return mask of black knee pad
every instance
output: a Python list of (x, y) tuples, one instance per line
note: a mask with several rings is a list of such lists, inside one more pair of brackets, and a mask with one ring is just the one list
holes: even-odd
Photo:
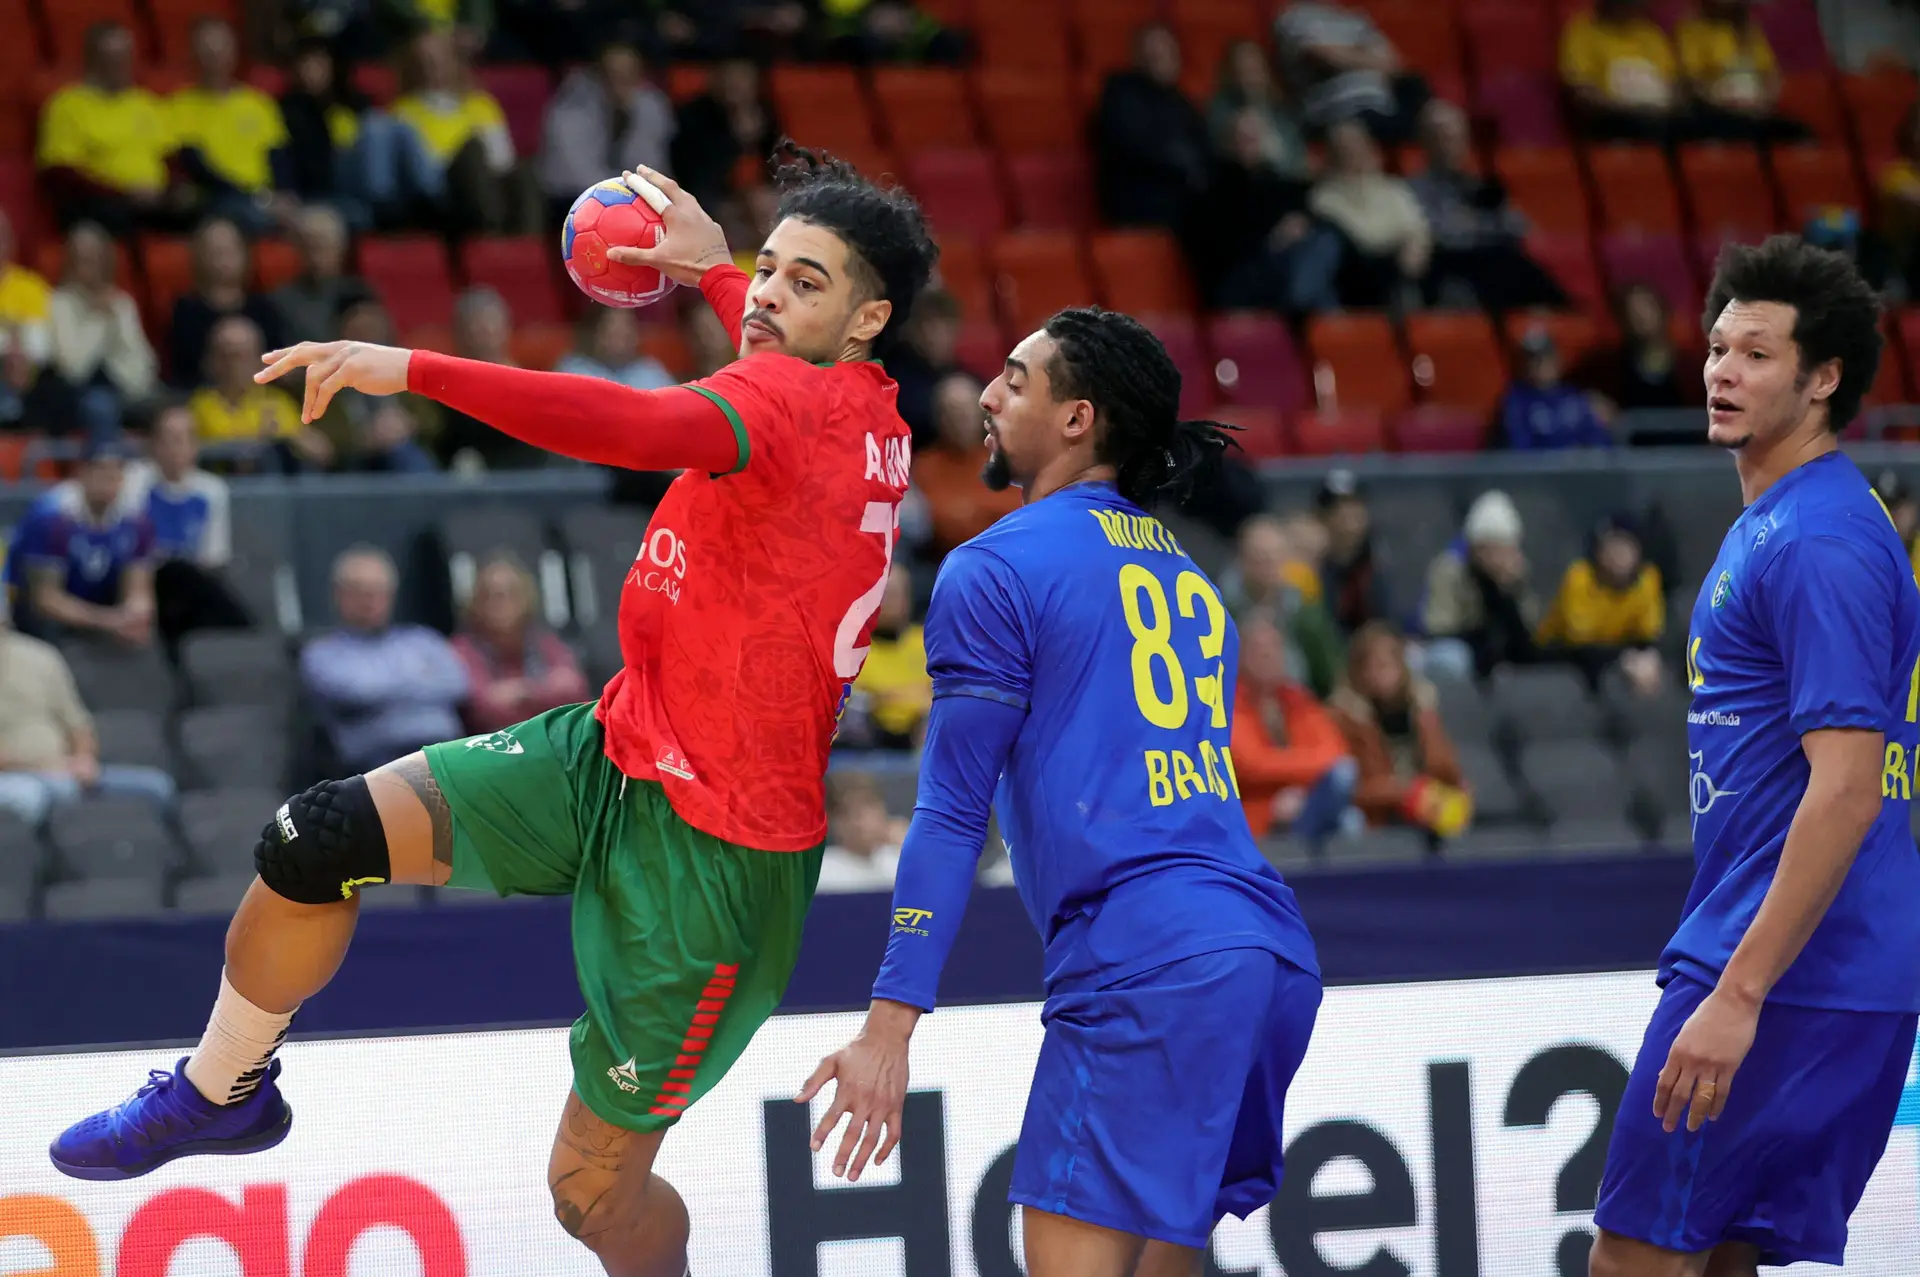
[(256, 871), (274, 892), (296, 903), (319, 904), (351, 899), (359, 886), (388, 882), (391, 870), (388, 846), (382, 823), (363, 776), (341, 781), (325, 781), (286, 801), (264, 828), (255, 850)]

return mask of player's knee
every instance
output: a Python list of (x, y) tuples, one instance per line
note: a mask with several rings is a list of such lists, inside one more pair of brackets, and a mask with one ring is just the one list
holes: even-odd
[(1687, 1277), (1698, 1274), (1699, 1268), (1689, 1266), (1689, 1257), (1657, 1248), (1601, 1229), (1589, 1253), (1588, 1277)]
[(576, 1174), (550, 1186), (554, 1214), (562, 1229), (571, 1237), (585, 1242), (588, 1238), (589, 1216), (597, 1212), (610, 1196), (607, 1184), (598, 1182), (599, 1177), (592, 1177), (595, 1182), (582, 1182), (590, 1177)]
[(264, 883), (276, 893), (296, 903), (321, 904), (350, 899), (359, 886), (389, 881), (391, 866), (384, 828), (363, 776), (322, 782), (288, 799), (265, 825), (255, 849), (256, 870)]

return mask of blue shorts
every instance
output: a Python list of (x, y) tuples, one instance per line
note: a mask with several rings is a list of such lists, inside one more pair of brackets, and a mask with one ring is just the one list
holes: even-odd
[(1283, 1098), (1308, 1044), (1322, 994), (1320, 979), (1261, 949), (1234, 949), (1186, 958), (1105, 986), (1054, 990), (1043, 1009), (1045, 1033), (1018, 1145), (1010, 1194), (1012, 1202), (1107, 1228), (1188, 1247), (1206, 1247), (1214, 1225), (1227, 1213), (1243, 1217), (1272, 1201), (1282, 1174)]
[(1914, 1052), (1917, 1018), (1912, 1014), (1842, 1011), (1766, 1003), (1761, 1012), (1753, 1045), (1734, 1076), (1721, 1117), (1690, 1134), (1683, 1123), (1669, 1135), (1652, 1112), (1656, 1085), (1676, 1034), (1711, 990), (1699, 981), (1677, 975), (1664, 987), (1616, 1116), (1595, 1217), (1597, 1227), (1672, 1251), (1697, 1254), (1729, 1240), (1756, 1245), (1767, 1266), (1804, 1261), (1842, 1264), (1849, 1220), (1887, 1144)]

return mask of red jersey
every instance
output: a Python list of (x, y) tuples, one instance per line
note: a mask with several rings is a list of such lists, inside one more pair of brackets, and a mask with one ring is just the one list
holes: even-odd
[(688, 387), (721, 406), (740, 441), (740, 466), (724, 477), (687, 471), (674, 482), (656, 510), (623, 589), (619, 620), (624, 667), (605, 688), (599, 707), (608, 756), (626, 776), (660, 781), (676, 812), (694, 827), (730, 842), (771, 851), (800, 851), (823, 842), (826, 832), (824, 780), (840, 707), (863, 662), (891, 562), (910, 465), (910, 431), (895, 410), (896, 384), (873, 362), (816, 365), (782, 354), (761, 352)]

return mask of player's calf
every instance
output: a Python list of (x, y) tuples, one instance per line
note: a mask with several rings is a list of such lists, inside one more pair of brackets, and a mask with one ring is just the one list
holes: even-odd
[(548, 1176), (556, 1218), (563, 1229), (594, 1253), (610, 1277), (682, 1277), (687, 1271), (687, 1246), (691, 1224), (684, 1202), (670, 1184), (650, 1170), (665, 1131), (634, 1132), (606, 1122), (589, 1111), (576, 1093), (570, 1093), (551, 1155)]

